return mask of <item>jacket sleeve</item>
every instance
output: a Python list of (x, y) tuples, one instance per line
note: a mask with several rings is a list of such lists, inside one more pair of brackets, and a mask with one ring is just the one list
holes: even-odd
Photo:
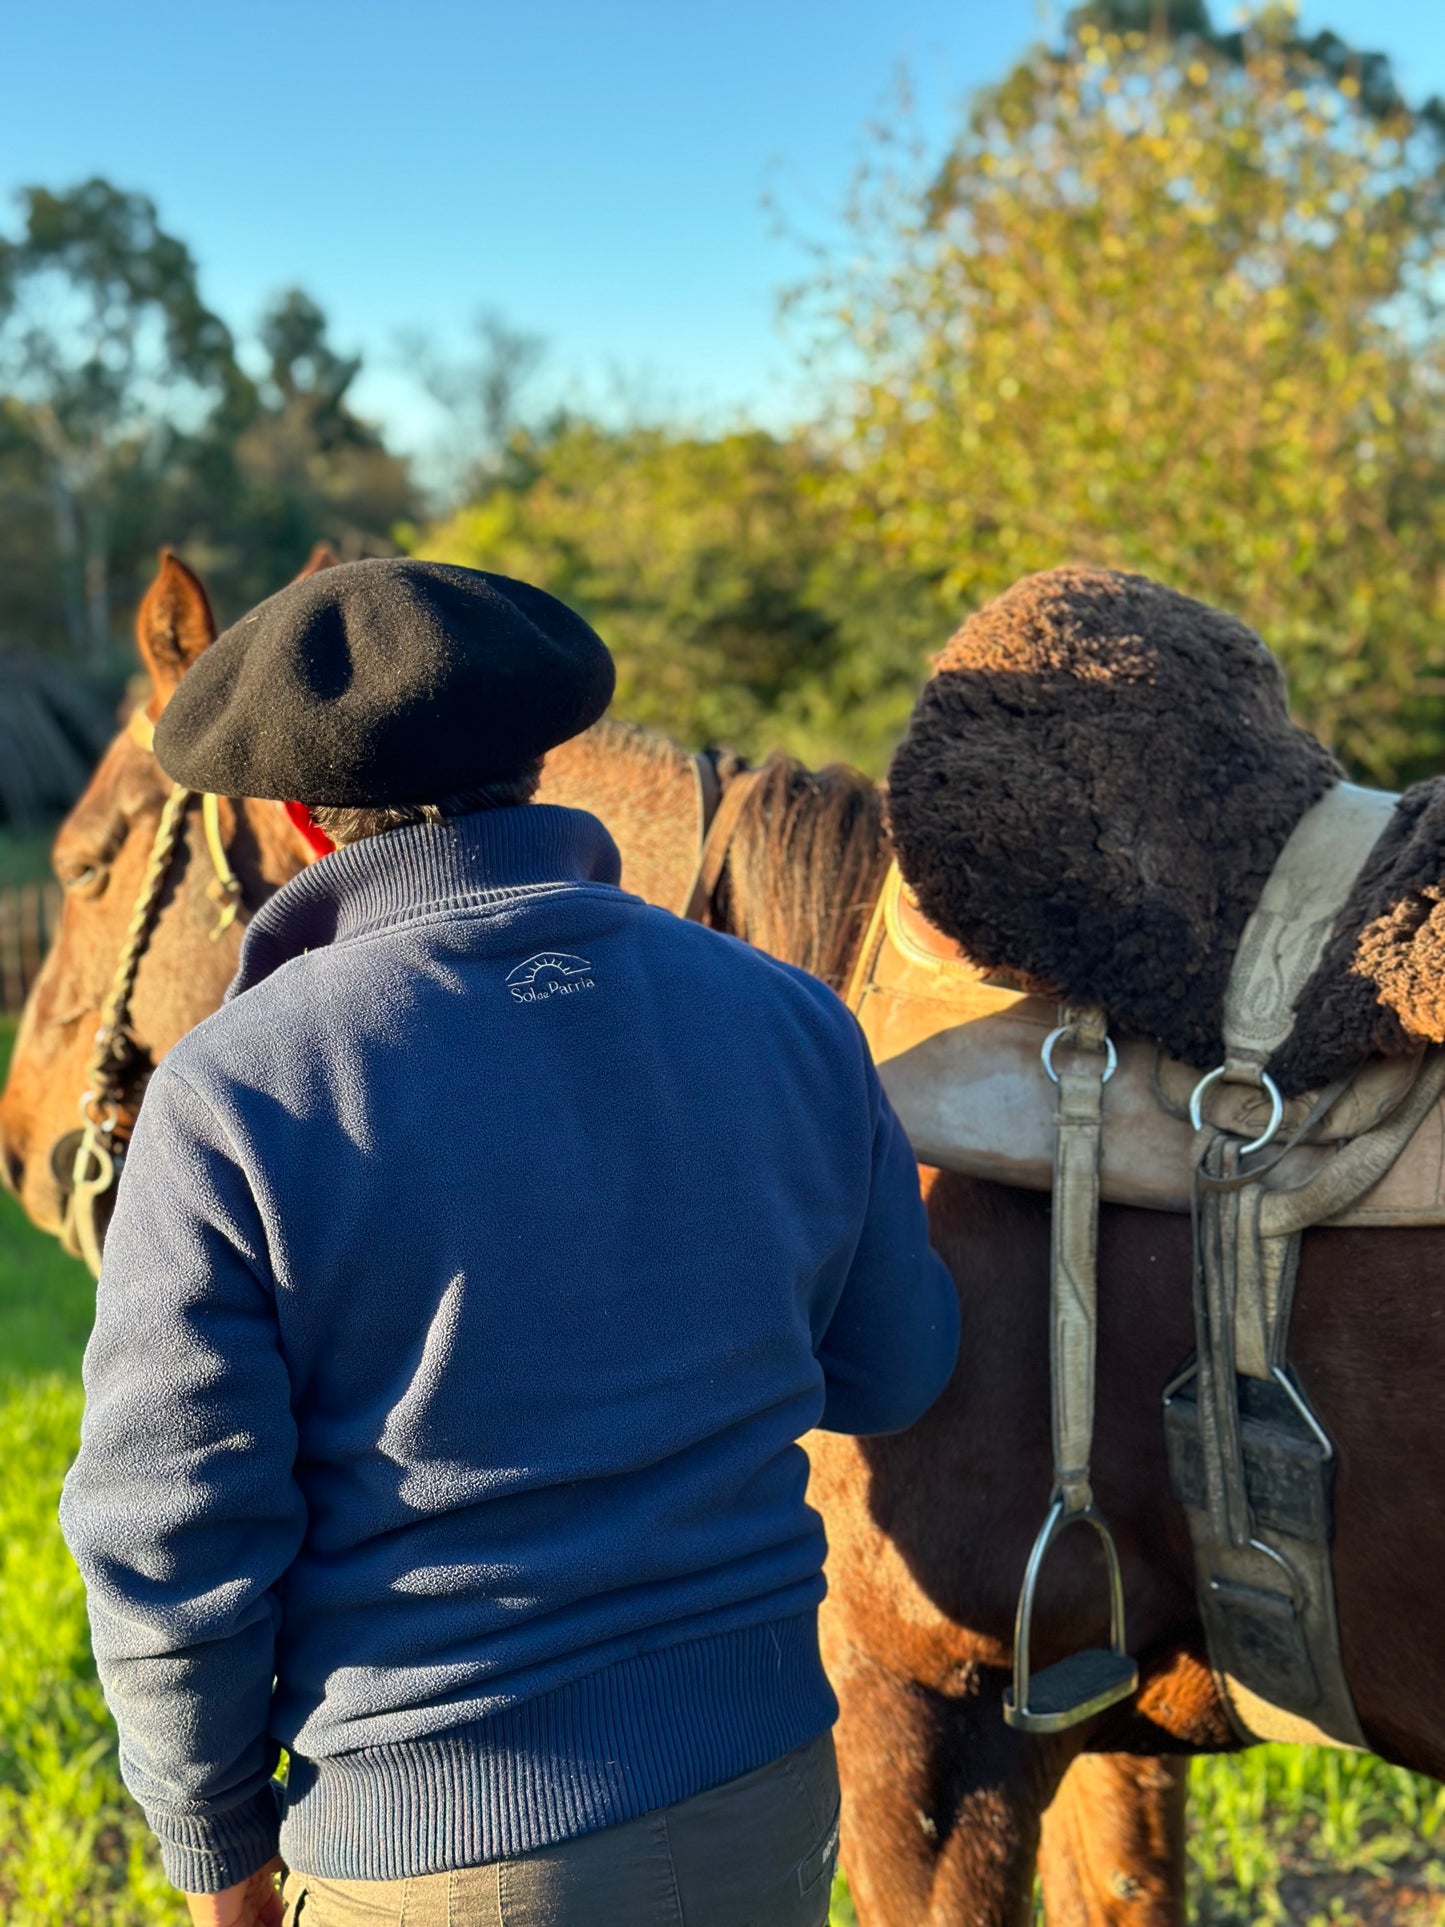
[(930, 1246), (915, 1157), (870, 1061), (867, 1070), (874, 1121), (870, 1183), (865, 1219), (842, 1292), (816, 1351), (827, 1386), (821, 1428), (851, 1434), (876, 1434), (902, 1430), (915, 1422), (939, 1396), (951, 1376), (959, 1345), (960, 1309), (952, 1276)]
[(261, 1867), (277, 1851), (278, 1813), (270, 1783), (279, 1752), (267, 1732), (280, 1606), (275, 1586), (294, 1558), (305, 1531), (305, 1504), (293, 1475), (296, 1441), (287, 1371), (281, 1357), (266, 1242), (249, 1185), (214, 1111), (164, 1064), (152, 1079), (131, 1146), (105, 1246), (94, 1330), (84, 1360), (86, 1407), (80, 1452), (61, 1496), (61, 1527), (86, 1583), (94, 1650), (105, 1695), (119, 1727), (122, 1776), (159, 1838), (167, 1877), (185, 1892), (217, 1892)]

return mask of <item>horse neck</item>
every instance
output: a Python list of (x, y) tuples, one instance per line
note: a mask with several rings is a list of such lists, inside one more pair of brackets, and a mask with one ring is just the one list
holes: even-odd
[(664, 736), (607, 719), (547, 754), (538, 801), (586, 810), (602, 819), (622, 855), (622, 886), (652, 903), (677, 911), (685, 902), (697, 864), (701, 829), (694, 759)]
[(738, 823), (713, 908), (716, 925), (822, 979), (840, 993), (845, 987), (890, 859), (880, 790), (856, 770), (837, 764), (815, 773), (792, 759), (777, 754), (750, 775), (754, 785)]

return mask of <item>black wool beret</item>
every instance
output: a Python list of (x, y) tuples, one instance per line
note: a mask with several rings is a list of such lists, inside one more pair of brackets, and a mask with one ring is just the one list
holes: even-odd
[(202, 792), (359, 807), (423, 803), (507, 777), (600, 718), (612, 696), (615, 672), (609, 651), (587, 623), (559, 600), (530, 585), (486, 572), (398, 556), (341, 564), (288, 585), (223, 633), (186, 672), (156, 726), (155, 753), (172, 779)]

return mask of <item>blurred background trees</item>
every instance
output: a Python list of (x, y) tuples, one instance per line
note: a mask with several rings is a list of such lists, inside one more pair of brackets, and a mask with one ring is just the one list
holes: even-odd
[(58, 654), (77, 667), (105, 668), (163, 540), (182, 549), (207, 574), (222, 609), (234, 615), (281, 584), (322, 533), (353, 555), (390, 547), (393, 526), (416, 513), (418, 499), (407, 464), (350, 410), (346, 396), (360, 364), (333, 351), (322, 311), (300, 290), (283, 290), (260, 321), (259, 340), (269, 365), (258, 381), (241, 367), (230, 328), (202, 303), (190, 250), (161, 227), (152, 202), (96, 178), (61, 194), (37, 187), (22, 193), (19, 238), (0, 241), (0, 647)]
[(781, 742), (814, 761), (842, 752), (881, 771), (934, 649), (972, 608), (1023, 572), (1074, 559), (1144, 570), (1245, 616), (1287, 662), (1298, 713), (1370, 780), (1396, 782), (1438, 767), (1445, 744), (1445, 391), (1438, 291), (1445, 232), (1445, 115), (1402, 99), (1387, 65), (1268, 8), (1240, 31), (1218, 31), (1201, 0), (1112, 0), (1075, 9), (1058, 35), (968, 104), (944, 153), (919, 139), (905, 112), (873, 137), (845, 218), (785, 307), (818, 396), (815, 418), (786, 433), (627, 422), (535, 405), (539, 342), (484, 314), (471, 359), (449, 364), (416, 337), (406, 358), (449, 424), (427, 488), (348, 401), (359, 366), (331, 344), (326, 317), (301, 289), (284, 290), (261, 321), (248, 375), (227, 326), (201, 303), (192, 259), (145, 198), (101, 182), (25, 195), (17, 238), (0, 244), (0, 646), (80, 666), (119, 660), (131, 607), (165, 539), (204, 573), (225, 620), (290, 577), (318, 537), (355, 556), (397, 546), (537, 580), (588, 613), (618, 652), (619, 710), (690, 741), (724, 738), (755, 752)]
[(13, 571), (37, 642), (63, 632), (71, 657), (93, 665), (103, 660), (111, 643), (112, 557), (124, 548), (134, 504), (163, 483), (188, 434), (208, 419), (242, 405), (229, 331), (201, 302), (188, 249), (160, 229), (151, 202), (95, 179), (66, 194), (31, 188), (22, 195), (21, 238), (0, 244), (0, 393), (3, 397), (9, 489), (21, 527), (5, 521), (7, 579)]

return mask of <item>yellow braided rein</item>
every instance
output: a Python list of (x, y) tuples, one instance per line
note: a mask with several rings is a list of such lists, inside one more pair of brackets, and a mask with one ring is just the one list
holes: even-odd
[[(130, 1046), (128, 1021), (135, 982), (170, 871), (184, 836), (186, 816), (196, 792), (176, 783), (166, 800), (108, 993), (103, 1004), (80, 1107), (83, 1129), (73, 1164), (71, 1188), (65, 1204), (61, 1242), (71, 1254), (83, 1258), (94, 1275), (99, 1275), (102, 1239), (98, 1218), (99, 1202), (116, 1184), (123, 1155), (120, 1104)], [(211, 937), (217, 941), (235, 920), (241, 904), (241, 886), (229, 863), (221, 831), (219, 797), (204, 793), (200, 799), (203, 832), (214, 875), (206, 890), (219, 909)], [(127, 733), (146, 753), (154, 753), (155, 724), (142, 706), (128, 718)]]

